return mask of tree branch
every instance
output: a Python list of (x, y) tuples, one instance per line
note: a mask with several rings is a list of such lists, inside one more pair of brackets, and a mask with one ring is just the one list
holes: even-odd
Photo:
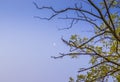
[(102, 61), (104, 62), (101, 62), (97, 64), (90, 67), (84, 69), (84, 68), (78, 71), (79, 73), (82, 72), (86, 71), (99, 66), (99, 65), (107, 63), (105, 62), (107, 61)]
[(106, 10), (111, 23), (114, 31), (115, 33), (115, 27), (112, 19), (110, 15), (109, 9), (105, 0), (104, 1)]
[(83, 10), (82, 8), (78, 8), (74, 7), (76, 8), (72, 8), (68, 7), (70, 8), (65, 8), (60, 10), (56, 10), (52, 7), (39, 7), (34, 1), (33, 3), (36, 7), (36, 8), (40, 10), (43, 9), (47, 9), (52, 11), (58, 15), (58, 14), (63, 13), (69, 11), (77, 11), (86, 13), (97, 18), (101, 19), (101, 17), (100, 17), (95, 14), (90, 12), (91, 11)]

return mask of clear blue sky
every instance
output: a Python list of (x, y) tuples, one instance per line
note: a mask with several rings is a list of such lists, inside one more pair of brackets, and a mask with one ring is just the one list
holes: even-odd
[[(69, 77), (71, 76), (75, 77), (79, 68), (82, 66), (87, 66), (85, 60), (88, 58), (71, 59), (70, 57), (66, 57), (62, 59), (59, 59), (55, 60), (49, 57), (53, 56), (57, 56), (59, 52), (67, 52), (69, 48), (60, 40), (61, 36), (63, 36), (66, 38), (72, 34), (76, 34), (81, 32), (80, 28), (85, 26), (81, 24), (81, 27), (75, 26), (78, 28), (73, 28), (69, 30), (62, 31), (58, 31), (57, 27), (58, 28), (61, 27), (65, 27), (69, 24), (65, 24), (68, 22), (57, 21), (53, 20), (54, 21), (48, 21), (36, 19), (32, 16), (34, 16), (38, 15), (45, 16), (49, 14), (49, 12), (43, 12), (36, 9), (32, 2), (35, 0), (0, 0), (0, 82), (68, 82)], [(54, 7), (61, 8), (67, 6), (65, 5), (72, 6), (72, 1), (71, 3), (66, 0), (40, 0), (36, 0), (39, 4), (44, 5), (48, 5), (53, 4)], [(85, 34), (84, 30), (86, 29), (82, 29)], [(60, 5), (63, 4), (64, 2), (64, 5)]]

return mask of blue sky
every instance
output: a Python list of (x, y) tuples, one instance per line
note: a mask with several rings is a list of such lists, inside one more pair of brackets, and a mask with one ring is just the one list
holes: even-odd
[[(79, 34), (81, 31), (77, 24), (76, 27), (78, 28), (73, 28), (69, 30), (58, 31), (59, 26), (60, 27), (66, 27), (68, 26), (67, 22), (53, 20), (51, 21), (40, 20), (33, 17), (37, 15), (44, 16), (49, 15), (49, 12), (44, 12), (37, 10), (33, 4), (33, 0), (0, 0), (0, 82), (68, 82), (69, 77), (71, 76), (75, 77), (79, 68), (82, 66), (86, 66), (87, 62), (83, 61), (84, 60), (88, 57), (76, 59), (71, 59), (70, 57), (66, 57), (62, 59), (59, 59), (55, 60), (49, 57), (53, 56), (57, 56), (59, 52), (67, 52), (69, 48), (60, 40), (61, 36), (64, 36), (64, 38), (68, 38), (72, 34)], [(72, 6), (72, 2), (68, 3), (67, 0), (64, 3), (64, 0), (45, 0), (37, 0), (35, 1), (39, 3), (42, 5), (52, 5), (52, 3), (54, 7), (61, 8), (67, 6), (65, 5), (71, 6)], [(80, 27), (84, 27), (85, 23), (84, 23), (80, 25), (82, 26)], [(87, 33), (83, 31), (86, 29), (82, 28), (81, 28), (84, 33), (85, 34)], [(62, 3), (66, 4), (61, 6), (61, 5)]]

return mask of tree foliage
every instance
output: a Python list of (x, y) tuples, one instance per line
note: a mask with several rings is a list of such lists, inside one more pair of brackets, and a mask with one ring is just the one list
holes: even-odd
[[(79, 0), (81, 1), (77, 1), (82, 4), (76, 4), (75, 3), (74, 7), (69, 7), (62, 9), (56, 10), (55, 8), (46, 6), (40, 7), (34, 2), (34, 4), (36, 7), (36, 8), (41, 10), (46, 9), (51, 10), (53, 13), (50, 17), (46, 18), (48, 17), (43, 18), (39, 17), (37, 18), (43, 19), (50, 20), (58, 16), (63, 13), (63, 14), (66, 12), (75, 12), (75, 14), (74, 16), (70, 16), (68, 15), (64, 17), (60, 17), (64, 20), (70, 20), (72, 21), (69, 28), (65, 28), (67, 29), (71, 28), (75, 24), (80, 22), (77, 21), (84, 21), (91, 24), (94, 29), (94, 35), (90, 37), (86, 37), (82, 38), (78, 36), (80, 35), (72, 35), (69, 40), (66, 40), (62, 38), (62, 41), (70, 47), (70, 52), (69, 52), (66, 54), (63, 53), (56, 57), (52, 57), (55, 58), (61, 58), (65, 56), (69, 56), (73, 57), (73, 58), (78, 56), (85, 55), (90, 56), (90, 65), (92, 66), (85, 68), (81, 68), (79, 71), (78, 69), (79, 75), (77, 75), (77, 79), (75, 81), (71, 76), (69, 82), (107, 82), (109, 78), (110, 77), (111, 77), (118, 82), (120, 82), (120, 0)], [(89, 8), (91, 9), (84, 8), (83, 4), (91, 7)], [(82, 72), (85, 72), (85, 74), (80, 73)]]

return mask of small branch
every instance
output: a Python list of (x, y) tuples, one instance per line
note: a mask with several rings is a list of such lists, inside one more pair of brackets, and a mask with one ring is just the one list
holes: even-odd
[[(113, 4), (115, 0), (112, 0), (109, 6), (108, 7), (109, 10)], [(107, 11), (104, 16), (105, 18), (107, 15)]]
[(43, 18), (39, 16), (33, 16), (36, 18), (47, 20), (50, 20), (59, 14), (54, 14), (52, 15), (48, 18)]
[(109, 9), (105, 0), (104, 1), (106, 10), (111, 23), (114, 31), (115, 33), (115, 28), (112, 18), (111, 18)]
[(80, 45), (78, 48), (80, 48), (94, 39), (99, 36), (104, 35), (102, 34), (107, 33), (105, 31), (101, 33), (94, 36), (87, 41)]
[(94, 44), (98, 43), (98, 42), (106, 39), (113, 40), (115, 40), (113, 38), (109, 37), (105, 37), (101, 38), (98, 40), (94, 42)]
[[(98, 29), (101, 31), (103, 30), (97, 25), (97, 24), (92, 21), (85, 18), (81, 16), (78, 17), (80, 18), (71, 17), (61, 18), (59, 19), (64, 19), (73, 20), (77, 22), (80, 20), (83, 21), (85, 21), (93, 25)], [(94, 21), (95, 21), (95, 20), (94, 19)]]
[(95, 56), (95, 54), (93, 53), (81, 53), (77, 52), (79, 53), (67, 53), (69, 54), (60, 53), (60, 56), (51, 56), (51, 58), (58, 59), (58, 58), (62, 58), (66, 56), (72, 56), (76, 55), (74, 56), (84, 55), (91, 56)]
[(97, 67), (102, 64), (105, 64), (106, 61), (102, 61), (104, 62), (101, 62), (97, 64), (87, 68), (79, 70), (78, 72), (81, 73), (79, 72), (83, 72), (91, 69)]
[(74, 23), (75, 20), (73, 18), (72, 20), (69, 27), (65, 28), (60, 28), (57, 30), (63, 30), (67, 29), (67, 30), (73, 27)]

